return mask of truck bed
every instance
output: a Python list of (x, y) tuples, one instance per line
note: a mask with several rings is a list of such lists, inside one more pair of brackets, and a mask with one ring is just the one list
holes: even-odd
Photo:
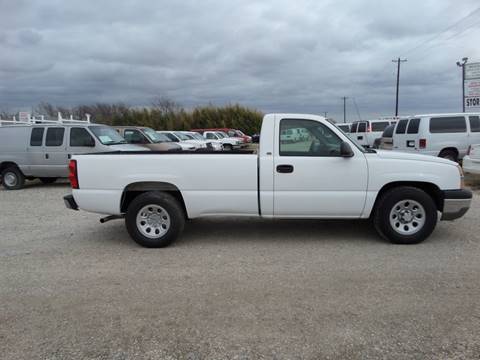
[[(74, 195), (78, 193), (79, 205), (84, 210), (110, 214), (122, 214), (120, 206), (122, 195), (126, 187), (133, 184), (150, 182), (172, 184), (180, 190), (186, 205), (189, 218), (210, 215), (229, 215), (250, 216), (259, 214), (258, 189), (258, 157), (251, 151), (236, 151), (225, 153), (203, 152), (185, 153), (151, 152), (140, 151), (138, 152), (119, 152), (83, 155), (78, 155), (73, 157), (77, 162), (80, 189), (73, 191)], [(100, 210), (98, 199), (100, 195), (102, 199)]]

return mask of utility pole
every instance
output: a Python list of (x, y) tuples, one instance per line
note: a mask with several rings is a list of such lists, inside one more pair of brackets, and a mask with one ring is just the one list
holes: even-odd
[(397, 63), (397, 72), (396, 91), (396, 101), (395, 116), (398, 117), (399, 99), (399, 89), (400, 71), (400, 64), (403, 62), (407, 62), (407, 59), (401, 59), (400, 57), (395, 60), (392, 60), (392, 62)]
[(463, 58), (462, 59), (462, 63), (458, 61), (456, 62), (457, 66), (462, 68), (462, 111), (465, 112), (465, 66), (469, 58), (465, 57)]
[(346, 123), (346, 101), (348, 98), (349, 97), (344, 97), (346, 96), (342, 97), (343, 101), (343, 109), (344, 119), (344, 123)]

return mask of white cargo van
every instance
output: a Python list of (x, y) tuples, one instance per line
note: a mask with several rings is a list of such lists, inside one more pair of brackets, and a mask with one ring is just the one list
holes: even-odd
[(373, 147), (375, 140), (382, 137), (382, 134), (386, 127), (392, 124), (395, 124), (397, 120), (392, 118), (392, 119), (367, 120), (361, 121), (357, 121), (352, 123), (349, 136), (353, 139), (359, 144), (367, 148)]
[(77, 154), (119, 151), (139, 151), (148, 149), (128, 144), (113, 128), (104, 125), (91, 123), (89, 118), (85, 121), (69, 119), (62, 119), (60, 114), (58, 120), (48, 120), (31, 118), (26, 121), (8, 121), (0, 120), (0, 181), (7, 190), (21, 189), (26, 181), (38, 178), (44, 183), (52, 183), (58, 178), (66, 178), (68, 174), (68, 164), (71, 156)]
[(401, 119), (396, 126), (393, 136), (393, 150), (419, 153), (446, 158), (453, 161), (461, 160), (466, 154), (469, 146), (473, 144), (480, 143), (480, 113), (450, 113), (448, 114), (438, 114), (416, 115), (405, 119)]

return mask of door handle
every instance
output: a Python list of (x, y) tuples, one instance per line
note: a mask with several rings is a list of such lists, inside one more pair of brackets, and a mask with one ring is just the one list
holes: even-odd
[(71, 154), (68, 154), (67, 157), (69, 159), (71, 159)]
[(295, 170), (294, 169), (293, 165), (278, 165), (276, 168), (277, 172), (280, 173), (291, 173)]
[(409, 147), (415, 147), (415, 141), (413, 140), (407, 140), (406, 142), (406, 146)]
[(358, 136), (357, 139), (359, 140), (363, 140), (363, 136)]
[(46, 160), (47, 159), (49, 159), (49, 155), (47, 152), (45, 155)]

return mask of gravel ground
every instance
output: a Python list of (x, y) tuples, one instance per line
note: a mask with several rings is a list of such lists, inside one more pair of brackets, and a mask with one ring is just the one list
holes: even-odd
[(396, 246), (381, 241), (366, 222), (324, 221), (270, 221), (254, 219), (195, 220), (188, 223), (183, 237), (169, 249), (142, 249), (129, 239), (121, 220), (99, 225), (99, 215), (65, 210), (61, 197), (70, 191), (65, 184), (41, 185), (32, 182), (28, 188), (17, 192), (0, 190), (0, 358), (5, 359), (250, 359), (264, 358), (275, 359), (375, 359), (480, 359), (480, 195), (476, 193), (472, 208), (464, 218), (453, 223), (441, 223), (429, 240), (416, 246)]

